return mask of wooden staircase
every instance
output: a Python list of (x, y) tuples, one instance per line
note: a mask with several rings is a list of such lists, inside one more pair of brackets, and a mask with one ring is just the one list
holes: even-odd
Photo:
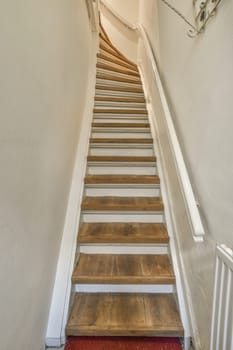
[(84, 181), (85, 186), (78, 237), (78, 255), (72, 278), (75, 294), (66, 330), (67, 336), (148, 336), (183, 337), (183, 329), (176, 300), (176, 281), (169, 254), (169, 238), (165, 222), (163, 201), (161, 197), (159, 177), (157, 173), (156, 160), (140, 75), (137, 66), (121, 54), (112, 44), (102, 27), (100, 37), (100, 49), (97, 60), (96, 93), (86, 175)]

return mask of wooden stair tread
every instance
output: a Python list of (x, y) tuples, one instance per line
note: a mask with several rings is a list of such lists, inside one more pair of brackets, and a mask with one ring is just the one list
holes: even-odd
[(116, 91), (126, 92), (139, 93), (143, 94), (143, 89), (140, 87), (129, 87), (113, 85), (108, 85), (96, 84), (96, 89), (99, 90)]
[(98, 68), (103, 69), (110, 72), (116, 72), (122, 74), (124, 74), (128, 76), (134, 76), (139, 78), (140, 77), (139, 73), (138, 73), (134, 71), (130, 71), (129, 69), (125, 68), (123, 69), (112, 66), (109, 64), (102, 63), (98, 62), (96, 66)]
[(113, 109), (107, 108), (94, 108), (94, 113), (109, 114), (134, 114), (138, 115), (139, 114), (146, 115), (148, 114), (146, 109), (121, 109), (117, 108)]
[(135, 79), (112, 75), (109, 73), (110, 74), (104, 73), (97, 73), (96, 78), (98, 79), (102, 79), (107, 80), (120, 82), (132, 84), (142, 84), (140, 79), (136, 78)]
[(128, 62), (128, 63), (137, 68), (137, 66), (134, 62), (130, 60), (117, 49), (112, 43), (109, 39), (110, 38), (106, 38), (101, 32), (100, 35), (100, 42), (107, 44), (107, 46), (108, 46), (116, 52), (118, 53), (120, 57), (121, 57)]
[(99, 44), (100, 52), (105, 52), (129, 64), (130, 65), (132, 64), (128, 63), (126, 59), (115, 50), (109, 45), (107, 45), (104, 43), (100, 41), (100, 46)]
[(149, 128), (150, 126), (150, 124), (148, 123), (129, 123), (111, 122), (93, 122), (92, 125), (92, 127), (101, 127), (105, 128), (105, 127), (109, 128), (113, 127), (120, 128)]
[(121, 143), (128, 144), (151, 144), (153, 143), (153, 139), (151, 138), (90, 138), (90, 143), (94, 143), (98, 144), (102, 143), (115, 144)]
[(97, 284), (175, 284), (175, 276), (171, 264), (167, 255), (163, 255), (121, 254), (81, 254), (78, 262), (74, 270), (72, 278), (72, 283)]
[(163, 203), (160, 197), (128, 197), (106, 196), (99, 196), (93, 197), (87, 196), (83, 198), (81, 206), (81, 210), (114, 211), (123, 211), (121, 210), (128, 211), (163, 211)]
[(105, 51), (103, 52), (107, 52), (107, 53), (116, 57), (129, 64), (130, 65), (135, 66), (131, 63), (111, 46), (109, 46), (111, 45), (102, 41), (100, 41), (99, 48), (100, 48), (100, 52)]
[(106, 53), (113, 56), (122, 61), (126, 63), (130, 66), (136, 69), (137, 69), (137, 65), (134, 63), (130, 61), (124, 56), (121, 54), (114, 48), (110, 46), (110, 47), (106, 45), (102, 42), (100, 42), (99, 49), (100, 47), (100, 52)]
[(105, 96), (95, 96), (95, 101), (100, 101), (117, 102), (121, 102), (138, 103), (145, 103), (145, 98), (143, 97), (123, 97)]
[(94, 162), (156, 162), (156, 157), (152, 156), (100, 156), (90, 155), (87, 157), (87, 161)]
[(107, 41), (111, 43), (111, 42), (108, 35), (107, 34), (101, 23), (101, 20), (100, 22), (100, 32), (102, 35)]
[(163, 224), (159, 223), (137, 223), (132, 222), (126, 223), (127, 222), (103, 223), (84, 223), (84, 222), (80, 224), (78, 239), (79, 243), (150, 243), (167, 244), (169, 241), (169, 237), (166, 228)]
[(105, 38), (103, 34), (101, 33), (99, 33), (99, 36), (101, 44), (106, 45), (111, 49), (115, 50), (121, 57), (124, 57), (122, 53), (114, 46), (113, 45), (111, 41)]
[(159, 184), (160, 180), (158, 176), (156, 175), (86, 175), (84, 182), (86, 184)]
[(183, 329), (173, 294), (119, 293), (79, 293), (75, 298), (74, 304), (71, 313), (66, 329), (66, 334), (69, 336), (81, 335), (102, 336), (183, 336)]
[(113, 63), (128, 69), (138, 73), (138, 68), (131, 65), (119, 59), (112, 57), (110, 57), (102, 52), (98, 53), (97, 54), (97, 58), (99, 58), (105, 60), (105, 61)]

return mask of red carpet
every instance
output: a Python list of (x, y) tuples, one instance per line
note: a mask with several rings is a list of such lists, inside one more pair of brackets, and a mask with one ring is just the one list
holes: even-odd
[(65, 346), (65, 350), (182, 350), (182, 348), (179, 339), (175, 338), (162, 338), (132, 337), (69, 337)]

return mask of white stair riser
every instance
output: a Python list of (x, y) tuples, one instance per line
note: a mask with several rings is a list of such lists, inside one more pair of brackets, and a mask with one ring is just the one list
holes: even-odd
[(88, 165), (87, 172), (89, 174), (124, 174), (133, 175), (131, 174), (138, 175), (157, 175), (157, 170), (155, 166), (126, 166), (122, 165), (118, 166), (110, 165), (112, 166), (100, 165)]
[(110, 187), (102, 188), (90, 188), (86, 187), (85, 190), (85, 195), (90, 196), (125, 196), (125, 197), (129, 196), (130, 197), (134, 196), (149, 197), (159, 197), (161, 194), (160, 188), (155, 188), (157, 187), (151, 188), (135, 188), (137, 187), (131, 188), (108, 188)]
[(145, 127), (126, 127), (128, 126), (120, 127), (113, 127), (115, 126), (106, 127), (98, 126), (97, 123), (99, 122), (97, 122), (95, 127), (92, 127), (92, 133), (102, 133), (106, 136), (104, 137), (108, 137), (108, 133), (109, 134), (119, 133), (123, 135), (127, 134), (135, 136), (135, 138), (141, 134), (142, 133), (146, 135), (149, 135), (151, 139), (152, 138), (151, 133), (149, 128)]
[(137, 123), (148, 122), (148, 117), (136, 116), (138, 117), (133, 116), (129, 116), (127, 117), (119, 115), (109, 115), (105, 116), (101, 115), (95, 115), (93, 118), (93, 122), (112, 122), (131, 123)]
[[(133, 80), (136, 80), (137, 81), (139, 77), (138, 77), (134, 75), (127, 74), (127, 71), (126, 73), (122, 73), (107, 69), (101, 68), (97, 68), (97, 73), (101, 74), (105, 74), (120, 78), (129, 78)], [(123, 66), (121, 69), (124, 70)], [(111, 66), (111, 63), (110, 64)]]
[(116, 108), (123, 109), (121, 108), (138, 109), (145, 109), (146, 107), (145, 103), (127, 102), (122, 102), (104, 101), (95, 101), (95, 105), (93, 105), (97, 108)]
[(93, 118), (100, 117), (107, 117), (112, 118), (116, 117), (121, 118), (123, 119), (128, 118), (132, 120), (135, 118), (135, 119), (140, 118), (146, 118), (148, 122), (148, 118), (147, 114), (138, 114), (136, 113), (132, 114), (123, 113), (125, 114), (119, 113), (108, 113), (102, 112), (100, 113), (95, 113), (93, 114)]
[(75, 284), (75, 292), (86, 293), (155, 293), (174, 293), (175, 289), (174, 285), (170, 284), (165, 285), (155, 284), (154, 285), (148, 284), (131, 284), (133, 285), (127, 284)]
[[(145, 107), (143, 108), (131, 106), (131, 108), (128, 104), (125, 108), (123, 108), (118, 104), (117, 106), (116, 103), (113, 109), (117, 111), (117, 110), (121, 110), (124, 109), (130, 112), (132, 111), (132, 109), (137, 111), (137, 110), (141, 113), (143, 110), (145, 115), (146, 113), (147, 115), (147, 109)], [(104, 104), (101, 108), (95, 108), (98, 109), (109, 109), (109, 106)], [(129, 114), (132, 115), (132, 113)]]
[(82, 221), (85, 222), (106, 222), (104, 223), (111, 222), (133, 222), (154, 223), (163, 223), (164, 221), (164, 217), (163, 213), (150, 213), (152, 214), (145, 212), (125, 212), (123, 213), (119, 211), (119, 213), (112, 212), (108, 212), (88, 211), (83, 211), (82, 214)]
[(97, 155), (124, 156), (154, 156), (154, 153), (153, 148), (129, 148), (104, 148), (98, 147), (100, 148), (95, 147), (91, 147), (89, 153), (91, 155)]
[(96, 138), (104, 138), (108, 137), (113, 138), (151, 138), (151, 136), (150, 132), (146, 132), (146, 133), (139, 130), (138, 131), (137, 133), (133, 132), (127, 132), (126, 130), (122, 132), (118, 131), (119, 132), (113, 132), (112, 129), (108, 129), (105, 131), (96, 131), (92, 132), (91, 137)]
[(125, 97), (136, 97), (134, 98), (140, 97), (140, 98), (144, 97), (144, 94), (141, 92), (132, 92), (122, 91), (108, 90), (96, 89), (96, 96), (104, 96)]
[(167, 244), (157, 244), (153, 243), (147, 244), (140, 243), (136, 244), (124, 244), (126, 243), (118, 244), (108, 244), (110, 243), (102, 244), (85, 244), (81, 243), (80, 246), (80, 253), (91, 254), (141, 254), (160, 255), (169, 254), (169, 248)]
[(97, 84), (102, 85), (103, 85), (120, 86), (130, 88), (141, 88), (141, 86), (142, 86), (140, 82), (138, 83), (133, 83), (121, 81), (112, 80), (108, 79), (102, 79), (98, 78), (96, 81)]

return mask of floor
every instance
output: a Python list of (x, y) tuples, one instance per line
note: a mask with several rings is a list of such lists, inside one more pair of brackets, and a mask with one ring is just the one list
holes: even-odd
[[(64, 350), (64, 346), (58, 348), (56, 347), (55, 349), (54, 347), (52, 348), (50, 347), (45, 349), (48, 350)], [(189, 350), (195, 350), (195, 348), (191, 345)]]

